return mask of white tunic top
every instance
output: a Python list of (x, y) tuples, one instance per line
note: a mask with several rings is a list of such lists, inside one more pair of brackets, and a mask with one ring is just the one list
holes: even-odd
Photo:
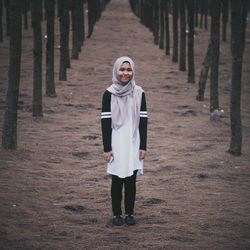
[(113, 161), (108, 164), (107, 169), (107, 173), (118, 176), (118, 177), (123, 178), (133, 175), (134, 170), (138, 170), (137, 175), (143, 175), (143, 160), (139, 160), (139, 153), (140, 141), (139, 128), (137, 128), (136, 135), (137, 136), (133, 137), (132, 114), (132, 98), (129, 98), (128, 103), (128, 109), (127, 118), (123, 126), (118, 129), (112, 129), (112, 140), (111, 140), (113, 156)]

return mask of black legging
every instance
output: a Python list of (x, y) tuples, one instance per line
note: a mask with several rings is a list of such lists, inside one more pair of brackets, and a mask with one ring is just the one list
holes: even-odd
[(112, 199), (112, 207), (114, 216), (121, 215), (122, 215), (121, 203), (122, 199), (122, 193), (123, 185), (124, 183), (125, 191), (125, 198), (124, 202), (125, 208), (125, 214), (130, 215), (134, 214), (134, 207), (136, 192), (136, 179), (137, 169), (132, 176), (124, 178), (119, 178), (118, 176), (112, 175), (111, 195)]

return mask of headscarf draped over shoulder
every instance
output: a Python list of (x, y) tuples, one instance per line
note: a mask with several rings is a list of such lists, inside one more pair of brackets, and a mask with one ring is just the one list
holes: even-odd
[[(135, 66), (133, 60), (127, 56), (123, 56), (118, 58), (115, 62), (113, 68), (112, 84), (108, 88), (107, 90), (112, 93), (111, 100), (112, 127), (112, 128), (117, 129), (124, 125), (125, 120), (127, 115), (128, 103), (128, 98), (132, 97), (133, 102), (132, 109), (132, 119), (134, 136), (135, 136), (135, 132), (139, 125), (140, 113), (141, 99), (143, 91), (140, 86), (136, 85), (135, 78)], [(126, 85), (119, 80), (119, 70), (124, 62), (128, 62), (132, 69), (133, 74), (132, 78)]]

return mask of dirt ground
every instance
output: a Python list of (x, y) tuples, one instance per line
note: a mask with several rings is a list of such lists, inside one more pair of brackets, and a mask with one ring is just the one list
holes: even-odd
[[(221, 44), (220, 73), (219, 85), (220, 105), (224, 112), (223, 118), (216, 122), (210, 121), (209, 110), (209, 81), (207, 88), (205, 102), (196, 102), (197, 84), (187, 84), (187, 72), (179, 72), (177, 64), (173, 64), (168, 56), (154, 44), (152, 35), (131, 12), (127, 1), (119, 0), (112, 0), (109, 4), (96, 25), (92, 38), (86, 40), (79, 59), (72, 62), (67, 81), (58, 81), (59, 50), (56, 48), (56, 98), (43, 96), (44, 118), (33, 118), (31, 113), (32, 93), (32, 29), (23, 32), (23, 50), (18, 120), (18, 151), (0, 150), (0, 249), (228, 249), (250, 249), (250, 114), (249, 100), (250, 96), (250, 30), (248, 21), (247, 37), (242, 78), (242, 104), (243, 144), (242, 156), (236, 157), (227, 153), (230, 142), (230, 124), (229, 103), (230, 99), (231, 55), (229, 41)], [(106, 166), (102, 156), (102, 141), (100, 127), (100, 114), (102, 93), (110, 85), (113, 61), (120, 55), (129, 55), (135, 60), (137, 70), (136, 81), (145, 89), (149, 115), (148, 150), (144, 176), (138, 178), (135, 214), (137, 221), (135, 226), (114, 227), (111, 223), (110, 177), (106, 175)], [(4, 43), (0, 43), (0, 134), (2, 130), (8, 61), (8, 40), (5, 36)], [(209, 31), (197, 28), (195, 38), (196, 83), (209, 38)], [(59, 39), (57, 34), (57, 47)]]

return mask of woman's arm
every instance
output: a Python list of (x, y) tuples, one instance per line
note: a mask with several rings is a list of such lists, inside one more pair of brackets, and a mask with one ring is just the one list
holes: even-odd
[(102, 130), (102, 135), (104, 152), (108, 152), (112, 151), (111, 144), (111, 137), (112, 133), (111, 122), (111, 109), (110, 105), (111, 99), (111, 93), (107, 91), (105, 91), (103, 95), (102, 102), (101, 124)]
[(147, 147), (147, 130), (148, 116), (147, 112), (146, 99), (144, 91), (142, 94), (141, 108), (140, 111), (140, 121), (139, 125), (140, 141), (140, 150), (142, 151), (146, 151)]

